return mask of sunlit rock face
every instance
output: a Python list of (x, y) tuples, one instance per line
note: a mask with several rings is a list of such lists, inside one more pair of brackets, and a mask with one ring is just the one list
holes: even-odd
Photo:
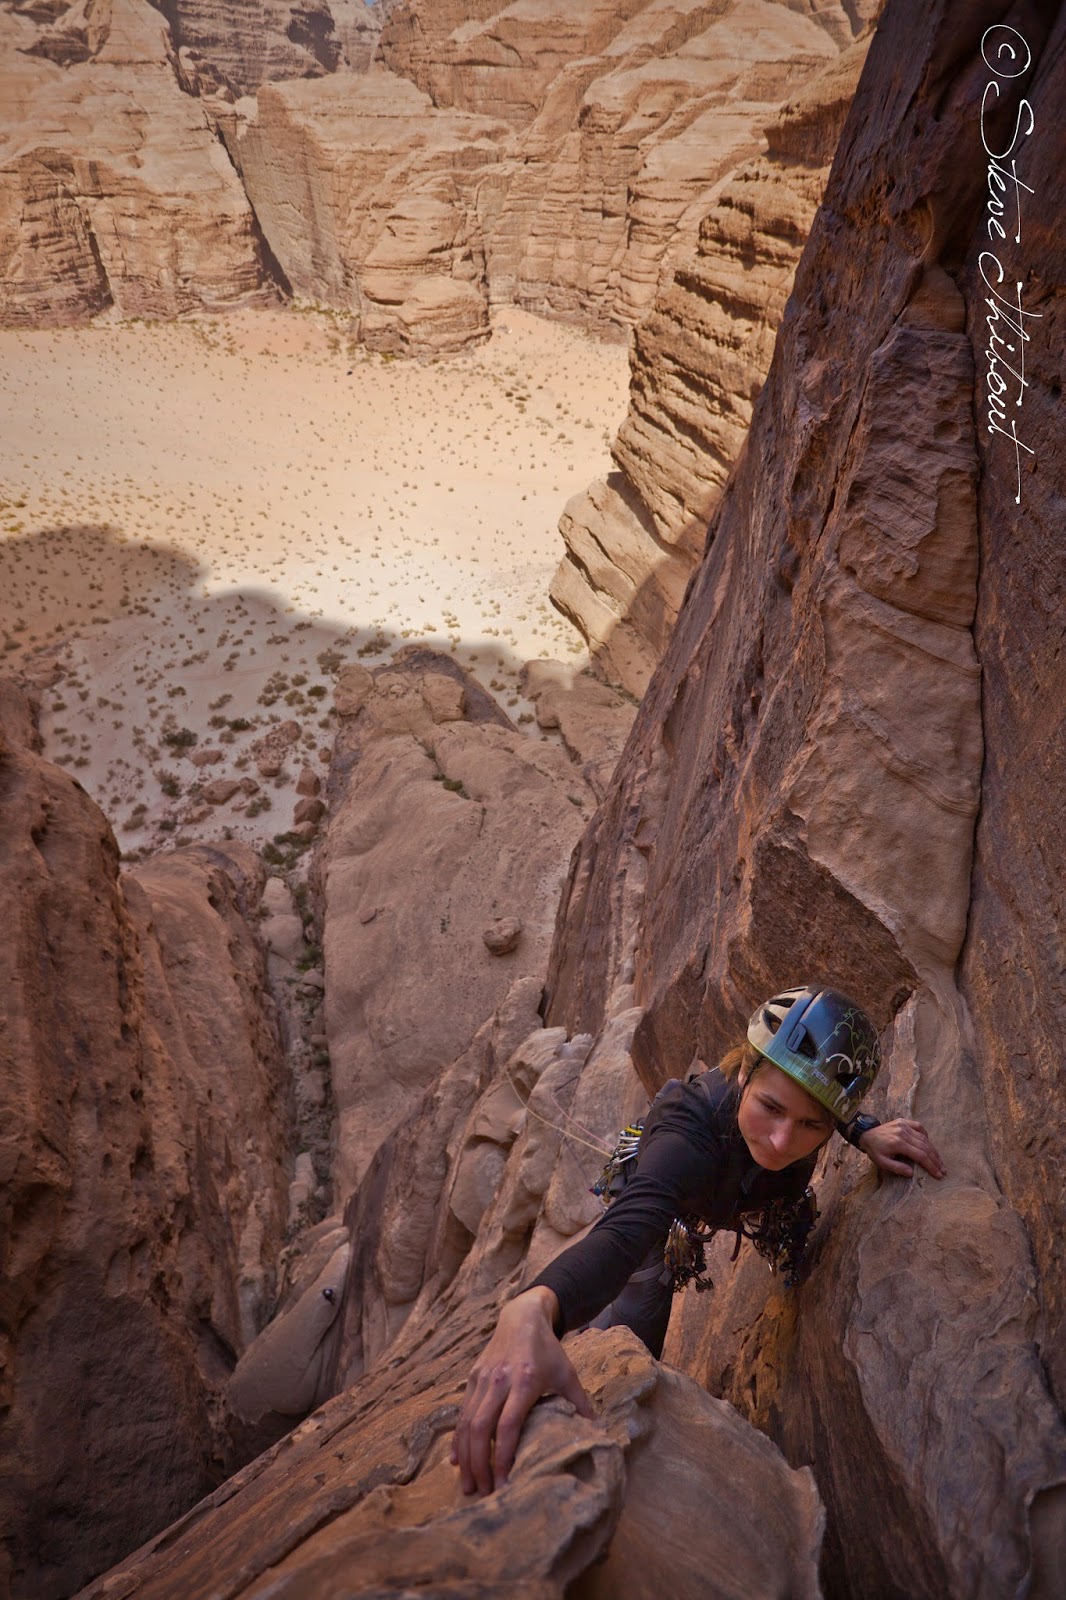
[[(1066, 1435), (1048, 1380), (1061, 1385), (1062, 1266), (1050, 1241), (1061, 1228), (1061, 1135), (1047, 1113), (1059, 1020), (1050, 920), (1062, 848), (1048, 828), (1053, 712), (1062, 690), (1049, 630), (1055, 449), (1023, 462), (1018, 505), (1014, 452), (974, 423), (987, 365), (987, 206), (979, 108), (990, 74), (979, 41), (1001, 12), (990, 5), (960, 29), (952, 9), (889, 6), (875, 37), (741, 456), (710, 525), (708, 542), (606, 801), (581, 843), (552, 960), (546, 1023), (596, 1033), (621, 1005), (644, 1008), (632, 1053), (647, 1088), (729, 1046), (764, 995), (816, 973), (864, 1001), (885, 1031), (888, 1061), (872, 1110), (920, 1117), (947, 1158), (948, 1180), (874, 1183), (862, 1158), (840, 1147), (828, 1155), (820, 1184), (823, 1217), (811, 1278), (793, 1298), (774, 1287), (754, 1258), (731, 1271), (724, 1246), (712, 1263), (717, 1295), (684, 1305), (666, 1352), (768, 1430), (793, 1461), (811, 1461), (828, 1508), (827, 1567), (836, 1593), (983, 1594), (1054, 1591), (1066, 1512)], [(1022, 409), (1033, 444), (1047, 438), (1058, 396), (1053, 282), (1062, 256), (1036, 209), (1017, 249), (1031, 310), (1049, 319), (1033, 340)], [(1051, 152), (1031, 139), (1033, 188), (1051, 184), (1063, 34), (1030, 19), (1031, 71), (1005, 89), (986, 137), (1009, 142), (1023, 91)], [(870, 1521), (871, 1494), (889, 1514)]]
[(427, 96), (404, 79), (377, 73), (358, 78), (348, 75), (265, 86), (255, 101), (241, 101), (233, 112), (220, 112), (220, 125), (268, 243), (291, 291), (298, 297), (350, 313), (361, 341), (375, 348), (415, 355), (454, 349), (489, 335), (485, 248), (474, 202), (481, 172), (498, 158), (509, 128), (496, 120), (434, 110)]
[(644, 318), (674, 264), (695, 247), (699, 226), (722, 182), (741, 159), (765, 148), (763, 129), (768, 117), (852, 42), (875, 7), (826, 8), (813, 18), (785, 5), (757, 3), (725, 8), (683, 0), (653, 0), (622, 6), (560, 4), (560, 0), (503, 8), (476, 4), (439, 8), (412, 0), (393, 9), (382, 33), (382, 58), (395, 72), (412, 80), (441, 108), (499, 118), (516, 130), (505, 162), (482, 182), (478, 199), (493, 299), (623, 330)]
[(811, 17), (777, 0), (748, 0), (730, 9), (691, 0), (632, 0), (627, 6), (542, 0), (521, 6), (367, 7), (359, 0), (248, 0), (222, 8), (208, 0), (93, 0), (64, 8), (28, 6), (4, 13), (3, 155), (11, 200), (0, 218), (0, 315), (7, 324), (50, 325), (88, 319), (100, 312), (168, 317), (281, 294), (349, 313), (352, 333), (376, 348), (418, 356), (454, 350), (487, 335), (489, 305), (509, 303), (598, 325), (617, 338), (647, 315), (675, 263), (695, 249), (700, 222), (738, 162), (763, 150), (766, 120), (851, 43), (874, 7), (829, 5)]
[(831, 62), (795, 95), (767, 127), (769, 149), (737, 166), (717, 189), (715, 202), (700, 221), (697, 247), (682, 256), (633, 336), (629, 411), (611, 447), (617, 471), (569, 501), (559, 524), (567, 552), (551, 584), (552, 599), (588, 639), (599, 673), (635, 693), (642, 694), (666, 645), (690, 576), (703, 554), (710, 517), (748, 430), (754, 403), (770, 365), (780, 319), (868, 48), (868, 36)]
[(181, 91), (165, 19), (142, 0), (101, 0), (60, 17), (50, 35), (25, 14), (0, 13), (0, 323), (28, 327), (79, 322), (111, 309), (124, 316), (173, 317), (192, 311), (275, 301), (252, 208), (199, 100)]
[(4, 1593), (60, 1597), (164, 1524), (217, 1481), (225, 1448), (218, 1403), (235, 1355), (269, 1315), (286, 1218), (290, 1123), (275, 1017), (261, 956), (247, 922), (262, 886), (262, 869), (251, 850), (198, 848), (166, 855), (122, 876), (106, 819), (76, 781), (34, 753), (24, 704), (4, 698), (0, 762), (4, 903), (10, 913), (4, 946), (0, 1230), (5, 1297), (3, 1372)]
[(168, 20), (185, 76), (199, 93), (254, 94), (264, 82), (313, 77), (345, 70), (365, 71), (370, 64), (379, 34), (381, 5), (369, 6), (361, 0), (210, 0), (159, 0), (158, 8)]

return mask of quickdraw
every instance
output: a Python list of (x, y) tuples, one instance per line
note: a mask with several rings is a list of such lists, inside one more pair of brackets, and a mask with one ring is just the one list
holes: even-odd
[(757, 1250), (767, 1261), (772, 1274), (781, 1274), (787, 1288), (794, 1288), (800, 1280), (808, 1239), (819, 1214), (814, 1191), (809, 1186), (797, 1200), (779, 1199), (771, 1202), (749, 1222), (743, 1218), (738, 1228), (738, 1250), (741, 1235), (749, 1239)]
[[(814, 1192), (809, 1186), (798, 1199), (779, 1198), (739, 1221), (735, 1228), (736, 1242), (731, 1260), (736, 1261), (744, 1238), (767, 1260), (771, 1273), (780, 1274), (790, 1290), (800, 1281), (808, 1239), (819, 1213)], [(706, 1247), (721, 1229), (704, 1229), (698, 1217), (674, 1218), (664, 1246), (664, 1263), (671, 1272), (675, 1294), (694, 1282), (698, 1293), (714, 1287), (706, 1267)], [(621, 1193), (629, 1179), (638, 1151), (644, 1122), (638, 1121), (625, 1127), (591, 1192), (601, 1199), (605, 1207)]]
[(591, 1186), (590, 1192), (602, 1200), (605, 1207), (622, 1191), (629, 1176), (629, 1163), (635, 1161), (644, 1125), (642, 1120), (626, 1126), (620, 1134), (614, 1149), (609, 1157), (597, 1182)]
[(699, 1293), (713, 1288), (713, 1282), (706, 1270), (705, 1246), (714, 1236), (715, 1230), (702, 1231), (697, 1218), (674, 1218), (664, 1248), (664, 1263), (673, 1275), (673, 1293), (680, 1293), (691, 1281)]

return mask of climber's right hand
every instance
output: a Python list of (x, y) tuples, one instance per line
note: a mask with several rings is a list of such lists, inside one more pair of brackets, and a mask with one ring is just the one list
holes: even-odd
[(553, 1328), (559, 1305), (553, 1290), (537, 1285), (503, 1306), (495, 1332), (470, 1375), (451, 1449), (451, 1463), (459, 1468), (463, 1493), (488, 1493), (506, 1483), (513, 1463), (521, 1430), (533, 1405), (544, 1395), (558, 1394), (571, 1401), (580, 1415), (591, 1418), (594, 1414), (588, 1397)]

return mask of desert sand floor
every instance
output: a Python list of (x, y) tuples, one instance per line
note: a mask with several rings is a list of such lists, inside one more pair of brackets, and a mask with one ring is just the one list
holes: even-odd
[[(491, 341), (462, 355), (430, 362), (394, 360), (348, 346), (345, 320), (322, 313), (261, 312), (176, 324), (100, 324), (84, 329), (0, 334), (0, 671), (27, 672), (41, 687), (45, 753), (71, 769), (106, 812), (127, 855), (220, 832), (260, 841), (291, 826), (295, 779), (305, 761), (320, 772), (330, 737), (330, 682), (339, 660), (378, 664), (407, 640), (428, 640), (469, 665), (514, 718), (536, 731), (516, 689), (525, 660), (548, 655), (582, 665), (582, 640), (547, 603), (548, 583), (564, 550), (556, 526), (566, 499), (609, 469), (608, 442), (626, 409), (627, 351), (510, 308), (496, 317)], [(248, 749), (272, 723), (298, 720), (302, 741), (278, 779), (260, 779)], [(260, 787), (210, 807), (193, 786), (228, 776)]]

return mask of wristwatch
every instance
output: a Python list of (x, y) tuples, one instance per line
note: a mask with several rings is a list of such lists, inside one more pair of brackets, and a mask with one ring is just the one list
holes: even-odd
[(849, 1143), (858, 1148), (863, 1135), (872, 1129), (881, 1125), (876, 1117), (860, 1112), (853, 1117), (850, 1122), (840, 1127), (840, 1133)]

